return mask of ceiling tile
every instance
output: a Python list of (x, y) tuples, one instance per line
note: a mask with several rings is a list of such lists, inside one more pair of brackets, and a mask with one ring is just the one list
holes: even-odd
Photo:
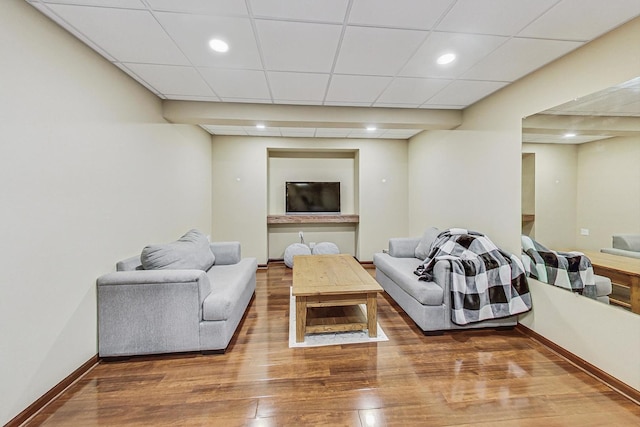
[(222, 100), (214, 95), (208, 96), (202, 96), (198, 95), (194, 96), (190, 95), (165, 95), (165, 98), (169, 100), (180, 100), (193, 101), (214, 102), (218, 102)]
[(169, 11), (186, 13), (190, 13), (240, 16), (248, 16), (248, 12), (244, 1), (232, 0), (182, 0), (178, 1), (174, 0), (145, 0), (153, 10), (162, 11)]
[(146, 7), (141, 0), (40, 0), (44, 3), (50, 3), (72, 4), (88, 6), (97, 6), (115, 8), (138, 9), (146, 9)]
[(248, 135), (255, 136), (273, 136), (278, 137), (282, 136), (279, 128), (275, 127), (267, 127), (263, 129), (259, 129), (255, 127), (244, 127), (244, 128)]
[(253, 16), (258, 17), (265, 17), (308, 21), (325, 22), (343, 23), (346, 13), (348, 4), (348, 0), (324, 0), (320, 1), (316, 0), (250, 0)]
[(280, 131), (283, 137), (314, 137), (316, 129), (314, 128), (300, 128), (280, 127)]
[(507, 85), (509, 83), (502, 82), (480, 81), (456, 80), (436, 95), (428, 100), (428, 103), (442, 105), (469, 105), (474, 103), (495, 91)]
[(188, 61), (154, 18), (149, 11), (118, 9), (99, 7), (87, 7), (53, 4), (49, 6), (57, 14), (118, 61), (127, 62), (168, 64), (173, 65), (188, 65)]
[(346, 137), (351, 133), (352, 129), (344, 128), (317, 128), (315, 135), (317, 137), (338, 138), (342, 138)]
[(458, 0), (455, 5), (447, 14), (443, 20), (435, 28), (440, 31), (446, 31), (479, 34), (500, 35), (514, 35), (556, 3), (557, 0)]
[(412, 103), (389, 103), (376, 101), (373, 105), (374, 107), (393, 108), (417, 108), (421, 105), (420, 104)]
[(431, 29), (446, 10), (447, 11), (455, 1), (452, 0), (433, 0), (429, 1), (419, 0), (354, 0), (349, 16), (349, 23), (380, 26), (387, 27), (421, 29)]
[[(452, 33), (433, 32), (402, 70), (400, 76), (453, 78), (458, 77), (473, 66), (485, 56), (507, 41), (508, 37)], [(437, 58), (446, 53), (454, 53), (458, 57), (452, 63), (445, 65), (440, 65), (436, 63)]]
[(529, 37), (537, 37), (580, 40), (590, 40), (619, 25), (640, 14), (640, 0), (564, 0), (558, 4), (523, 30), (519, 35)]
[(377, 138), (381, 136), (384, 132), (384, 130), (379, 130), (369, 131), (365, 129), (355, 129), (349, 133), (348, 138)]
[(291, 22), (256, 20), (256, 26), (265, 60), (265, 65), (268, 70), (285, 71), (330, 72), (335, 56), (342, 29), (340, 25), (316, 24), (307, 24)]
[(462, 76), (464, 79), (481, 80), (514, 81), (552, 61), (557, 58), (579, 47), (582, 43), (578, 42), (515, 38), (510, 40), (477, 64)]
[(326, 99), (327, 102), (345, 102), (351, 105), (354, 103), (371, 103), (375, 101), (386, 87), (393, 80), (389, 77), (361, 76), (338, 75), (334, 75), (331, 80), (330, 86)]
[(453, 104), (449, 105), (443, 105), (434, 103), (430, 103), (428, 100), (426, 103), (418, 107), (418, 108), (423, 109), (444, 109), (457, 110), (461, 110), (468, 106), (466, 105), (457, 105)]
[[(195, 66), (212, 66), (234, 68), (246, 68), (261, 69), (262, 65), (254, 35), (249, 19), (173, 13), (157, 12), (155, 16), (184, 53)], [(217, 53), (210, 49), (208, 42), (215, 37), (226, 41), (229, 45), (229, 51), (225, 53)]]
[(386, 103), (395, 103), (399, 104), (403, 103), (418, 104), (422, 104), (451, 82), (451, 80), (439, 79), (407, 78), (395, 78), (378, 99), (377, 102)]
[(350, 26), (346, 29), (335, 69), (336, 73), (351, 74), (378, 75), (395, 76), (426, 37), (428, 33), (422, 31), (357, 27)]
[(158, 65), (148, 64), (123, 64), (129, 69), (152, 86), (159, 92), (165, 95), (209, 96), (214, 97), (215, 95), (195, 69), (191, 67)]
[(607, 135), (578, 135), (574, 137), (568, 138), (561, 135), (527, 133), (523, 133), (522, 138), (522, 143), (535, 143), (558, 144), (579, 144), (607, 139), (611, 138), (613, 136)]
[(241, 98), (271, 100), (264, 71), (204, 68), (200, 68), (199, 71), (209, 85), (220, 98)]
[(323, 102), (329, 78), (329, 74), (296, 73), (284, 72), (268, 72), (268, 77), (274, 100), (289, 101), (300, 101)]

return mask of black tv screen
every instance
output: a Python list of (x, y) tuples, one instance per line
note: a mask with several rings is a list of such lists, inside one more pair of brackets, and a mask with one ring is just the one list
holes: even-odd
[(338, 214), (341, 212), (340, 201), (340, 182), (286, 182), (286, 193), (285, 197), (286, 203), (286, 214)]

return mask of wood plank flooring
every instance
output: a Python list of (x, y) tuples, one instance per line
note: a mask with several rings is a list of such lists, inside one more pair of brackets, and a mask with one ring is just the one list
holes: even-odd
[(28, 422), (27, 426), (83, 426), (94, 425), (127, 426), (398, 426), (563, 426), (640, 425), (640, 406), (623, 397), (540, 344), (518, 332), (491, 330), (447, 333), (441, 336), (424, 336), (408, 317), (387, 296), (378, 296), (378, 321), (389, 337), (389, 342), (313, 348), (288, 349), (289, 288), (292, 279), (291, 270), (279, 265), (271, 265), (268, 270), (259, 270), (256, 295), (226, 354), (218, 355), (195, 354), (136, 358), (127, 361), (101, 363)]

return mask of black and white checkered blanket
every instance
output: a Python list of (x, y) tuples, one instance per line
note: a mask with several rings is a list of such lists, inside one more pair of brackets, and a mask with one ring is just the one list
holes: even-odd
[(531, 238), (523, 235), (521, 240), (523, 253), (522, 259), (527, 275), (542, 282), (567, 289), (591, 298), (596, 298), (595, 276), (592, 265), (588, 257), (579, 252), (562, 252), (550, 250)]
[(459, 325), (464, 325), (485, 320), (502, 318), (529, 311), (532, 305), (526, 275), (521, 260), (517, 257), (501, 250), (484, 234), (463, 229), (451, 229), (441, 232), (433, 244), (429, 255), (415, 272), (420, 280), (433, 281), (433, 270), (436, 262), (443, 260), (449, 262), (451, 269), (451, 321)]

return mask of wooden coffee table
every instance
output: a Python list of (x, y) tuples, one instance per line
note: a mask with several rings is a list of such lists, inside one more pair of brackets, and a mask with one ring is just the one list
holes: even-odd
[[(346, 254), (336, 255), (302, 255), (294, 257), (293, 278), (293, 288), (292, 293), (296, 300), (296, 342), (303, 342), (305, 333), (314, 333), (361, 330), (367, 329), (370, 337), (377, 337), (377, 294), (384, 290), (360, 264), (353, 256)], [(356, 306), (360, 304), (366, 304), (367, 310), (366, 317), (358, 307), (342, 319), (334, 316), (329, 316), (324, 319), (320, 316), (313, 316), (313, 322), (308, 321), (308, 310), (316, 308), (343, 307)]]
[(632, 312), (640, 314), (640, 259), (599, 252), (585, 251), (581, 251), (590, 259), (595, 273), (602, 276), (609, 277), (613, 283), (630, 289), (630, 299), (629, 303), (618, 301), (610, 297), (612, 303), (629, 308)]

